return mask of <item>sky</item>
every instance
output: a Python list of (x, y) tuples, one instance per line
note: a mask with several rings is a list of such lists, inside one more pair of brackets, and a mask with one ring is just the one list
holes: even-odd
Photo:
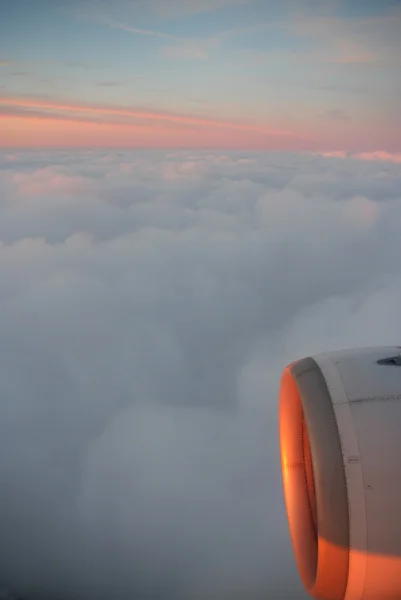
[(401, 119), (399, 105), (401, 90), (401, 3), (397, 0), (203, 0), (0, 0), (0, 147), (43, 147), (274, 150), (401, 153)]
[(267, 598), (306, 600), (295, 565), (285, 513), (278, 441), (278, 394), (281, 372), (289, 362), (315, 353), (358, 346), (400, 344), (401, 266), (401, 164), (390, 154), (320, 155), (284, 152), (172, 150), (13, 150), (0, 151), (0, 598), (32, 600), (259, 600)]

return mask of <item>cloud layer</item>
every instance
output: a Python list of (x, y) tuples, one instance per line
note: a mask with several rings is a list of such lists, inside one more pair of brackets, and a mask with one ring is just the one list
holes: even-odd
[(281, 370), (288, 362), (309, 353), (355, 345), (400, 343), (401, 325), (397, 317), (401, 299), (401, 167), (395, 162), (351, 158), (252, 153), (63, 152), (5, 153), (0, 154), (0, 481), (2, 493), (0, 504), (0, 585), (31, 600), (129, 600), (133, 599), (194, 600), (249, 598), (304, 598), (292, 556), (284, 510), (278, 448), (277, 395)]

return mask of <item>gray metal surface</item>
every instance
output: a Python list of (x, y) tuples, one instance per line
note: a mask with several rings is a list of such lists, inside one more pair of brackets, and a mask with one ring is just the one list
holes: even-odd
[(333, 404), (343, 449), (343, 458), (347, 484), (350, 521), (350, 565), (348, 586), (345, 600), (387, 600), (401, 598), (401, 366), (377, 364), (379, 360), (400, 354), (401, 348), (394, 347), (359, 349), (314, 357), (325, 377)]
[(311, 448), (318, 516), (318, 534), (328, 541), (335, 544), (348, 547), (349, 541), (348, 504), (346, 483), (340, 439), (335, 415), (330, 395), (326, 382), (318, 365), (312, 358), (306, 358), (292, 365), (291, 371), (299, 390), (308, 431)]

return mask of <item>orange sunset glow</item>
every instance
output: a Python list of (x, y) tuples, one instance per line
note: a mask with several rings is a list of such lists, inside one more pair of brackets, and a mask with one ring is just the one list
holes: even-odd
[(110, 106), (67, 104), (26, 99), (0, 97), (0, 106), (4, 106), (4, 112), (0, 116), (2, 135), (1, 142), (3, 146), (31, 147), (40, 146), (62, 147), (66, 146), (89, 147), (95, 146), (132, 147), (190, 147), (195, 136), (200, 147), (266, 148), (308, 144), (312, 138), (298, 133), (275, 129), (240, 120), (213, 119), (187, 115), (138, 110)]

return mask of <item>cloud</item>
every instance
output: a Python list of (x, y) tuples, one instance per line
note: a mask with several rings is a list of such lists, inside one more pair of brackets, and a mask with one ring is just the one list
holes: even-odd
[(175, 600), (274, 598), (305, 599), (292, 556), (283, 501), (277, 434), (277, 394), (282, 367), (304, 354), (362, 344), (393, 343), (401, 333), (401, 325), (394, 317), (401, 300), (400, 242), (401, 238), (400, 166), (396, 163), (281, 153), (253, 153), (84, 151), (26, 152), (0, 153), (0, 396), (0, 529), (0, 585), (30, 600), (110, 600), (152, 599)]
[(194, 44), (188, 44), (184, 43), (182, 44), (169, 45), (163, 47), (162, 52), (163, 57), (171, 59), (188, 60), (204, 60), (209, 58), (208, 51), (200, 45)]
[(89, 118), (95, 117), (99, 119), (110, 117), (114, 118), (114, 122), (118, 123), (120, 118), (131, 118), (132, 122), (136, 124), (135, 119), (140, 119), (144, 121), (160, 121), (173, 122), (177, 124), (186, 124), (194, 126), (210, 126), (249, 131), (264, 132), (273, 135), (294, 135), (288, 132), (276, 130), (267, 130), (256, 124), (250, 123), (245, 120), (229, 120), (208, 118), (171, 111), (159, 111), (151, 109), (112, 106), (89, 103), (78, 103), (29, 98), (5, 97), (0, 97), (0, 106), (4, 106), (4, 115), (8, 110), (12, 111), (18, 109), (34, 111), (35, 116), (45, 116), (58, 118), (61, 114), (74, 118), (89, 116)]
[(321, 156), (328, 158), (347, 158), (349, 157), (349, 153), (345, 151), (339, 150), (341, 151), (329, 151), (317, 153)]
[[(273, 61), (288, 62), (294, 65), (332, 65), (331, 71), (336, 72), (340, 66), (359, 69), (370, 67), (391, 68), (398, 68), (400, 63), (401, 47), (399, 32), (401, 24), (401, 12), (398, 5), (391, 10), (384, 10), (381, 16), (347, 17), (338, 13), (338, 4), (329, 2), (325, 5), (313, 2), (309, 4), (290, 2), (287, 8), (292, 7), (283, 18), (271, 22), (271, 27), (293, 40), (292, 44), (283, 49), (260, 49), (240, 48), (235, 55), (261, 66), (267, 65)], [(360, 93), (364, 86), (351, 83), (344, 89)], [(334, 87), (338, 90), (336, 81)], [(331, 89), (325, 86), (321, 89)]]
[[(308, 38), (318, 43), (320, 47), (314, 51), (318, 56), (317, 61), (337, 64), (358, 64), (386, 66), (398, 66), (400, 61), (400, 39), (398, 34), (401, 22), (401, 12), (397, 6), (391, 10), (387, 10), (379, 16), (354, 18), (346, 18), (333, 15), (321, 15), (315, 16), (299, 14), (289, 20), (286, 26), (289, 32), (296, 36)], [(313, 55), (308, 53), (311, 60)]]
[(210, 13), (233, 7), (255, 3), (255, 0), (203, 0), (203, 2), (199, 2), (196, 0), (151, 0), (153, 10), (154, 10), (161, 16), (167, 18), (180, 18), (192, 16), (204, 13)]
[(345, 110), (341, 109), (328, 109), (325, 114), (331, 119), (338, 121), (349, 121), (350, 117)]
[(2, 147), (19, 146), (44, 146), (48, 145), (63, 146), (109, 146), (154, 147), (189, 147), (195, 145), (202, 147), (263, 147), (279, 144), (301, 144), (310, 139), (309, 135), (268, 126), (249, 119), (231, 119), (207, 117), (182, 113), (176, 111), (160, 110), (144, 107), (126, 107), (92, 103), (64, 102), (51, 99), (2, 96), (0, 100), (0, 117), (3, 121), (3, 138), (0, 142)]
[(141, 36), (152, 37), (157, 39), (166, 40), (169, 44), (161, 47), (161, 53), (163, 57), (171, 59), (202, 60), (210, 57), (212, 51), (219, 47), (222, 41), (239, 34), (248, 32), (253, 29), (258, 30), (267, 28), (266, 25), (260, 26), (236, 28), (224, 30), (214, 35), (201, 37), (186, 37), (168, 33), (152, 29), (145, 29), (131, 26), (125, 23), (118, 22), (102, 14), (93, 17), (95, 21), (101, 23), (110, 27)]
[(387, 163), (397, 163), (401, 164), (401, 153), (392, 153), (385, 151), (366, 152), (356, 153), (352, 153), (345, 151), (328, 151), (317, 153), (321, 156), (329, 158), (344, 158), (342, 159), (350, 158), (367, 161), (377, 161)]
[(377, 152), (363, 153), (357, 154), (356, 157), (362, 160), (368, 160), (388, 162), (401, 163), (401, 153), (391, 153), (383, 151), (375, 151)]
[(114, 87), (123, 85), (124, 84), (120, 81), (114, 80), (110, 80), (108, 81), (102, 81), (96, 82), (96, 84), (94, 85), (101, 87)]
[[(105, 26), (140, 36), (154, 38), (158, 40), (164, 40), (169, 43), (161, 48), (161, 56), (171, 59), (203, 60), (211, 57), (213, 52), (221, 47), (222, 43), (235, 37), (257, 33), (276, 27), (276, 23), (268, 21), (224, 29), (211, 35), (195, 36), (183, 36), (152, 28), (146, 28), (130, 25), (129, 21), (134, 23), (148, 10), (160, 17), (178, 19), (218, 10), (224, 8), (253, 3), (256, 0), (221, 0), (205, 1), (201, 3), (181, 0), (164, 0), (160, 2), (156, 0), (146, 0), (145, 5), (139, 0), (133, 4), (121, 2), (114, 5), (88, 2), (72, 12), (79, 18), (87, 19)], [(115, 15), (123, 15), (122, 19)]]
[(142, 36), (147, 36), (169, 41), (170, 44), (162, 47), (162, 54), (164, 57), (177, 59), (194, 59), (196, 60), (208, 58), (210, 50), (218, 45), (221, 39), (227, 35), (226, 33), (214, 36), (202, 38), (188, 38), (170, 34), (154, 30), (136, 28), (121, 23), (117, 23), (106, 18), (98, 20), (111, 27)]
[(148, 13), (149, 14), (166, 19), (183, 19), (201, 14), (211, 13), (222, 10), (254, 3), (257, 0), (204, 0), (200, 3), (195, 0), (133, 0), (116, 0), (111, 7), (108, 0), (81, 0), (77, 1), (69, 0), (70, 9), (73, 8), (76, 15), (98, 15), (102, 12), (110, 13), (110, 9), (115, 13), (124, 14), (130, 18)]
[(123, 23), (116, 22), (106, 17), (99, 16), (96, 20), (112, 28), (121, 30), (143, 36), (154, 37), (166, 40), (173, 41), (185, 41), (188, 39), (182, 37), (150, 29), (146, 29), (134, 27), (132, 27)]

